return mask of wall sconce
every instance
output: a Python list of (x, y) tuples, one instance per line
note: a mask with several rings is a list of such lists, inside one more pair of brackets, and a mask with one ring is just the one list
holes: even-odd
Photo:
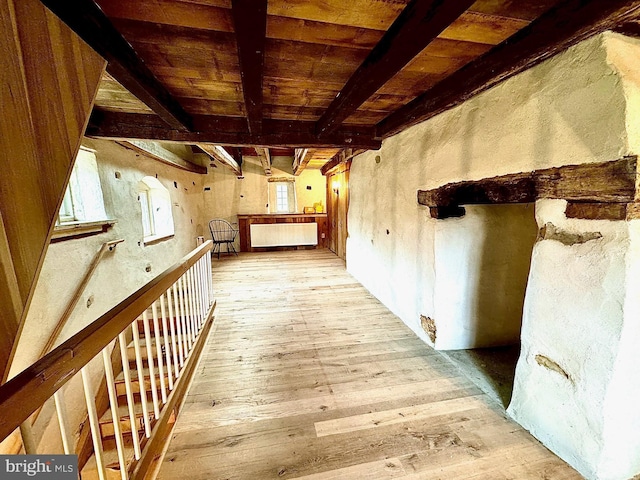
[(332, 187), (333, 191), (335, 194), (339, 194), (339, 192), (340, 182), (336, 180), (335, 179), (332, 183)]

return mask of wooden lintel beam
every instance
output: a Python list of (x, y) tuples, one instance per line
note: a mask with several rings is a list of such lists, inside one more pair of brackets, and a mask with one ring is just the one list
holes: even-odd
[(254, 135), (260, 135), (262, 131), (263, 103), (263, 84), (264, 58), (266, 38), (267, 8), (267, 0), (232, 0), (232, 13), (238, 51), (242, 85), (249, 132)]
[(321, 169), (321, 173), (324, 177), (334, 173), (340, 166), (346, 163), (351, 160), (356, 156), (364, 152), (366, 149), (343, 149), (334, 156), (330, 161), (323, 165)]
[(216, 148), (216, 145), (205, 143), (197, 143), (196, 145), (203, 151), (213, 159), (217, 160), (221, 163), (229, 168), (238, 176), (242, 176), (241, 164), (236, 161), (235, 158), (224, 155), (221, 151)]
[(271, 157), (270, 153), (269, 148), (260, 147), (256, 147), (255, 149), (260, 160), (261, 164), (266, 176), (271, 176), (272, 172), (271, 171)]
[(107, 71), (126, 89), (144, 103), (171, 127), (181, 131), (189, 131), (191, 127), (191, 117), (171, 95), (148, 68), (131, 46), (118, 31), (96, 3), (92, 0), (79, 0), (72, 2), (61, 0), (41, 0), (41, 2), (63, 21), (83, 40), (108, 62)]
[(462, 103), (471, 97), (490, 88), (498, 83), (547, 59), (577, 43), (595, 34), (614, 28), (636, 17), (640, 11), (640, 0), (563, 0), (529, 25), (483, 55), (446, 78), (429, 90), (404, 106), (400, 108), (378, 123), (377, 128), (379, 136), (385, 138)]
[(94, 110), (87, 132), (87, 136), (106, 138), (117, 140), (140, 139), (168, 141), (182, 143), (212, 143), (221, 145), (273, 147), (292, 147), (340, 148), (349, 147), (364, 149), (380, 149), (381, 141), (375, 138), (374, 127), (344, 127), (319, 139), (314, 131), (315, 122), (287, 121), (264, 119), (263, 124), (263, 131), (261, 135), (253, 135), (248, 132), (243, 118), (235, 117), (193, 116), (193, 132), (185, 132), (169, 128), (156, 115), (144, 114), (132, 114)]
[(293, 174), (296, 176), (300, 175), (304, 169), (305, 169), (313, 155), (309, 148), (305, 148), (303, 149), (296, 149), (294, 159), (293, 170)]
[(207, 174), (207, 168), (203, 166), (195, 164), (163, 148), (155, 142), (142, 140), (130, 139), (131, 140), (118, 142), (125, 147), (139, 152), (144, 155), (164, 163), (193, 173), (202, 174)]
[(370, 97), (395, 75), (473, 4), (475, 0), (449, 0), (445, 2), (437, 0), (411, 0), (364, 61), (337, 95), (317, 123), (317, 133), (321, 135), (332, 132)]
[(472, 181), (451, 183), (432, 190), (418, 190), (418, 204), (429, 207), (433, 218), (445, 218), (464, 215), (461, 205), (487, 204), (532, 203), (541, 198), (565, 199), (575, 203), (630, 203), (636, 200), (637, 156), (632, 156), (609, 162), (572, 165), (512, 174)]

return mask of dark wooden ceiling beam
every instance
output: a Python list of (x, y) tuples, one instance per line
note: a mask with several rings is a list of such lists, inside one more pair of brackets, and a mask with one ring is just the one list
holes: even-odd
[(372, 95), (394, 76), (475, 2), (471, 0), (412, 0), (402, 12), (334, 99), (317, 123), (317, 134), (323, 135), (334, 130)]
[(640, 1), (620, 0), (563, 0), (532, 23), (486, 53), (457, 71), (411, 102), (400, 108), (378, 123), (377, 130), (381, 137), (387, 137), (462, 103), (471, 97), (490, 88), (500, 82), (541, 62), (593, 35), (614, 28), (636, 17), (640, 8)]
[(241, 78), (249, 131), (253, 136), (262, 134), (264, 57), (266, 38), (267, 6), (267, 0), (232, 0), (232, 12), (241, 72)]
[(636, 199), (637, 156), (629, 156), (614, 161), (557, 167), (537, 170), (531, 172), (510, 174), (477, 180), (452, 183), (430, 190), (418, 190), (418, 204), (429, 207), (433, 218), (446, 218), (464, 215), (463, 205), (531, 203), (541, 198), (563, 199), (579, 203), (632, 203)]
[(269, 148), (257, 147), (256, 146), (255, 150), (261, 163), (261, 164), (266, 176), (272, 176), (271, 165), (272, 165), (271, 158), (271, 154)]
[(40, 0), (48, 8), (65, 23), (82, 39), (108, 62), (107, 71), (125, 88), (150, 108), (171, 127), (183, 131), (189, 131), (191, 127), (191, 117), (171, 95), (157, 79), (130, 45), (116, 29), (97, 4), (91, 0), (79, 0), (72, 2), (64, 0)]
[(241, 167), (241, 163), (238, 163), (235, 158), (229, 154), (228, 150), (224, 149), (227, 155), (220, 151), (216, 145), (204, 143), (195, 144), (212, 159), (216, 160), (233, 171), (235, 175), (239, 177), (243, 176)]
[(380, 149), (381, 141), (375, 138), (375, 129), (371, 127), (342, 127), (331, 134), (319, 139), (315, 133), (315, 123), (311, 122), (264, 119), (263, 124), (263, 131), (261, 135), (254, 135), (248, 132), (246, 123), (242, 117), (193, 116), (193, 132), (185, 132), (170, 128), (155, 115), (111, 112), (100, 110), (94, 110), (87, 129), (87, 135), (118, 140), (137, 139), (168, 141), (187, 143), (212, 143), (222, 145), (272, 147), (327, 147), (339, 148), (350, 147), (364, 149)]

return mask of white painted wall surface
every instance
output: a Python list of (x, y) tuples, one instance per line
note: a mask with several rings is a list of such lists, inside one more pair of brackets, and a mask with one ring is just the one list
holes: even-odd
[[(481, 206), (467, 207), (467, 215), (461, 219), (436, 220), (429, 218), (427, 209), (417, 205), (416, 190), (435, 188), (447, 183), (571, 164), (608, 161), (637, 153), (640, 146), (640, 75), (630, 58), (638, 58), (638, 42), (609, 32), (586, 41), (455, 108), (384, 141), (381, 151), (362, 154), (353, 161), (350, 179), (351, 196), (346, 268), (426, 342), (431, 343), (420, 325), (420, 314), (433, 318), (437, 327), (436, 349), (470, 348), (485, 345), (487, 340), (510, 337), (518, 305), (516, 290), (520, 288), (520, 307), (526, 290), (522, 336), (523, 348), (516, 375), (516, 385), (509, 413), (548, 446), (589, 479), (623, 480), (640, 472), (640, 376), (636, 375), (640, 360), (639, 239), (637, 222), (566, 220), (563, 201), (540, 201), (537, 205), (537, 226), (533, 224), (531, 207), (519, 206), (500, 212)], [(529, 253), (536, 229), (549, 221), (572, 233), (599, 231), (603, 238), (568, 246), (554, 239), (537, 242), (530, 257), (524, 248), (506, 253), (513, 242), (528, 242)], [(528, 282), (508, 266), (524, 261), (523, 256), (533, 258)], [(545, 355), (564, 369), (571, 379), (536, 362), (536, 355)], [(495, 308), (491, 315), (478, 316), (477, 306), (488, 300)], [(484, 287), (483, 278), (495, 278), (495, 291)], [(510, 295), (500, 297), (510, 287)], [(487, 332), (488, 339), (476, 332)], [(494, 237), (486, 243), (488, 232)]]
[[(238, 179), (233, 172), (217, 163), (217, 168), (210, 167), (208, 175), (204, 179), (204, 186), (211, 189), (204, 192), (203, 208), (205, 219), (223, 218), (233, 223), (237, 222), (237, 214), (262, 214), (269, 213), (268, 204), (268, 179), (257, 157), (245, 157), (242, 167), (244, 178)], [(317, 170), (308, 169), (303, 171), (300, 176), (294, 177), (291, 173), (289, 160), (289, 171), (280, 167), (288, 160), (275, 157), (272, 169), (272, 177), (280, 177), (295, 178), (298, 210), (300, 214), (305, 207), (321, 201), (326, 209), (326, 178)], [(239, 237), (236, 242), (236, 250), (239, 250)], [(275, 198), (270, 199), (275, 203)], [(207, 238), (211, 237), (207, 232)]]
[[(362, 154), (353, 161), (350, 183), (351, 192), (347, 262), (348, 270), (420, 336), (428, 341), (418, 321), (421, 314), (434, 319), (439, 331), (435, 344), (437, 349), (456, 349), (517, 341), (514, 326), (519, 326), (528, 259), (535, 232), (531, 208), (512, 206), (496, 215), (494, 207), (467, 207), (467, 215), (461, 219), (437, 220), (429, 218), (427, 209), (416, 204), (417, 190), (434, 188), (453, 181), (470, 180), (567, 164), (613, 160), (629, 153), (625, 114), (626, 102), (621, 79), (609, 61), (609, 51), (618, 47), (621, 36), (606, 34), (591, 39), (519, 75), (457, 107), (384, 141), (381, 151)], [(476, 306), (488, 300), (494, 303), (496, 310), (480, 315)], [(498, 261), (498, 253), (506, 249), (512, 270), (503, 268)], [(486, 287), (485, 279), (496, 279), (493, 292)], [(378, 154), (381, 158), (380, 164), (373, 161)], [(494, 261), (485, 261), (486, 256), (495, 257)]]
[[(187, 172), (150, 159), (110, 141), (84, 140), (86, 145), (95, 149), (107, 214), (118, 222), (108, 232), (83, 238), (65, 240), (49, 246), (12, 367), (11, 376), (35, 361), (75, 290), (103, 243), (115, 239), (126, 240), (103, 258), (57, 342), (62, 342), (94, 320), (166, 269), (196, 247), (196, 237), (205, 231), (202, 221), (202, 202), (203, 176)], [(143, 245), (141, 210), (138, 200), (138, 183), (146, 175), (156, 177), (168, 190), (171, 197), (175, 230), (175, 236), (151, 245)]]
[[(640, 338), (637, 317), (630, 318), (629, 312), (637, 312), (637, 289), (629, 289), (637, 284), (637, 257), (638, 246), (632, 244), (629, 226), (639, 222), (578, 220), (565, 218), (564, 211), (566, 202), (561, 200), (539, 200), (536, 206), (536, 216), (540, 228), (549, 223), (569, 234), (598, 234), (602, 237), (568, 246), (555, 239), (539, 240), (534, 247), (523, 317), (522, 348), (517, 368), (513, 397), (507, 412), (547, 446), (588, 478), (599, 479), (626, 479), (637, 473), (640, 466), (640, 453), (638, 436), (640, 392), (636, 371), (638, 363), (637, 343)], [(567, 376), (540, 364), (535, 358), (541, 354), (560, 366)]]

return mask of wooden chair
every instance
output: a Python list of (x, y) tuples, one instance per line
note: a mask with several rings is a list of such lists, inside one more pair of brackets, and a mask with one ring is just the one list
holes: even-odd
[(235, 249), (234, 243), (239, 231), (237, 228), (234, 228), (231, 223), (223, 219), (214, 219), (209, 222), (209, 227), (214, 245), (212, 253), (216, 253), (217, 250), (218, 260), (220, 257), (221, 245), (226, 243), (226, 253), (231, 253), (229, 247), (235, 255), (239, 255)]

